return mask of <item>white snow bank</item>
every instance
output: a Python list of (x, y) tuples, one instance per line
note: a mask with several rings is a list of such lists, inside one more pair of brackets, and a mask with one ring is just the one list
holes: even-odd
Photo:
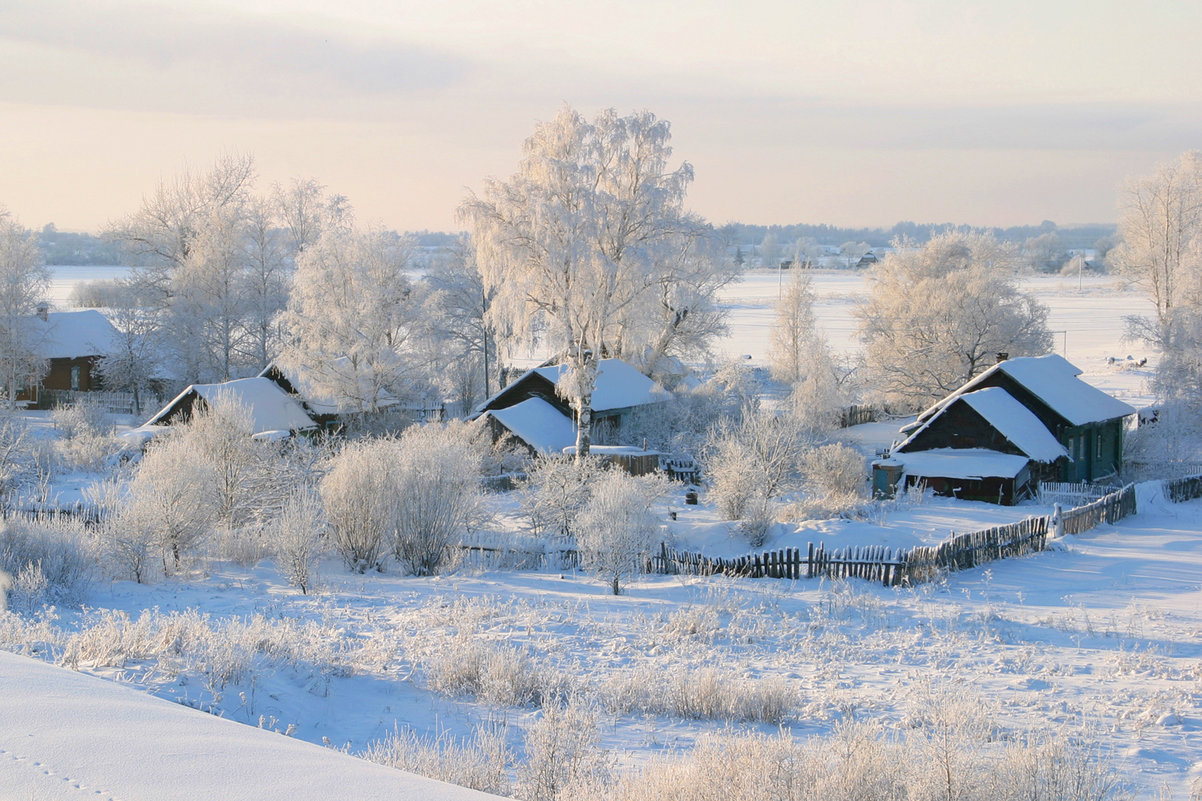
[(129, 801), (161, 801), (207, 799), (258, 801), (271, 798), (307, 801), (353, 798), (359, 801), (482, 801), (497, 797), (372, 764), (333, 750), (216, 717), (99, 679), (7, 652), (0, 652), (0, 797), (9, 798), (67, 799), (88, 797)]

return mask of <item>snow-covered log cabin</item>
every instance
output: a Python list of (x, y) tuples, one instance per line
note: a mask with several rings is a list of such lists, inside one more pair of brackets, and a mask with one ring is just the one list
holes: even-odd
[(1135, 413), (1134, 408), (1080, 380), (1080, 370), (1057, 354), (1003, 360), (923, 412), (915, 422), (902, 429), (903, 441), (892, 449), (891, 462), (901, 465), (907, 485), (924, 482), (940, 493), (1012, 504), (1032, 490), (1038, 481), (1100, 482), (1115, 478), (1122, 465), (1124, 418)]

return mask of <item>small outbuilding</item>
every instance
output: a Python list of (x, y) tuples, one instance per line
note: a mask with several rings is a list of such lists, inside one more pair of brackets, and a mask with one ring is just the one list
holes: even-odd
[(24, 319), (29, 331), (29, 340), (34, 343), (38, 354), (45, 361), (46, 369), (42, 375), (30, 380), (16, 398), (33, 407), (46, 408), (53, 405), (61, 393), (79, 393), (95, 391), (103, 388), (97, 367), (100, 360), (117, 349), (120, 334), (107, 318), (96, 309), (66, 312), (50, 312), (46, 306), (40, 306), (36, 315)]

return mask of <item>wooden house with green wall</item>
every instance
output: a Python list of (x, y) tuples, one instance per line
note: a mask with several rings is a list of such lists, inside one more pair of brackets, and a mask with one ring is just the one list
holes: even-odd
[(1079, 379), (1081, 371), (1062, 357), (1053, 355), (1002, 360), (923, 412), (914, 423), (902, 428), (903, 441), (893, 447), (890, 459), (903, 466), (908, 483), (921, 481), (950, 493), (1012, 503), (1038, 481), (1101, 482), (1114, 478), (1121, 469), (1125, 421), (1136, 409)]

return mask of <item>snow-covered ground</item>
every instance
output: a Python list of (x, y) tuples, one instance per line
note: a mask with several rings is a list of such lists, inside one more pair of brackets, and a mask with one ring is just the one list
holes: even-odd
[[(238, 752), (237, 774), (198, 769), (188, 797), (236, 797), (235, 788), (265, 786), (281, 770), (302, 783), (308, 765), (365, 798), (391, 781), (384, 771), (291, 739), (357, 752), (408, 727), (421, 735), (465, 738), (478, 726), (499, 732), (520, 761), (526, 734), (542, 715), (531, 699), (583, 695), (599, 708), (600, 741), (620, 769), (639, 766), (715, 732), (787, 732), (798, 738), (824, 737), (846, 720), (875, 720), (894, 732), (911, 731), (928, 707), (970, 698), (1002, 741), (1029, 731), (1102, 744), (1142, 798), (1189, 798), (1202, 782), (1202, 500), (1174, 506), (1145, 488), (1138, 516), (1067, 540), (1046, 553), (999, 562), (912, 589), (890, 589), (867, 583), (644, 576), (619, 597), (578, 571), (508, 570), (467, 562), (445, 576), (422, 579), (387, 574), (355, 575), (329, 560), (316, 593), (302, 597), (269, 563), (198, 562), (190, 574), (148, 586), (114, 581), (93, 587), (82, 606), (0, 615), (0, 647), (102, 677), (175, 703), (172, 707), (69, 671), (0, 654), (0, 798), (164, 798), (156, 771), (186, 754), (200, 766)], [(1048, 303), (1058, 351), (1085, 371), (1084, 379), (1137, 406), (1147, 403), (1150, 366), (1132, 367), (1145, 353), (1122, 339), (1122, 316), (1148, 312), (1147, 300), (1107, 278), (1024, 278), (1024, 285)], [(899, 548), (1047, 511), (1037, 506), (1004, 507), (928, 497), (908, 499), (857, 520), (830, 520), (776, 527), (765, 547), (879, 544)], [(752, 272), (724, 294), (733, 317), (721, 352), (764, 364), (778, 275)], [(708, 506), (686, 506), (678, 497), (664, 509), (664, 526), (678, 547), (718, 555), (746, 552), (746, 546)], [(862, 273), (816, 271), (817, 318), (837, 350), (855, 349), (855, 300), (865, 292)], [(754, 708), (709, 715), (673, 714), (667, 700), (714, 679)], [(844, 433), (868, 454), (895, 438), (898, 421), (858, 427)], [(520, 540), (513, 498), (496, 496), (499, 535)], [(401, 777), (396, 796), (457, 797)], [(326, 798), (319, 778), (308, 792), (264, 790), (255, 797)], [(109, 746), (150, 755), (145, 761), (102, 757)], [(75, 498), (87, 477), (76, 476), (55, 490)], [(244, 725), (240, 728), (196, 714), (196, 708)], [(755, 702), (779, 711), (757, 717)]]
[[(48, 734), (51, 721), (101, 732), (114, 713), (153, 725), (123, 725), (121, 738), (134, 752), (191, 754), (205, 760), (232, 746), (252, 779), (267, 781), (269, 759), (309, 760), (308, 751), (270, 755), (286, 738), (254, 731), (259, 726), (357, 752), (401, 727), (465, 738), (476, 725), (500, 726), (516, 752), (539, 712), (484, 684), (450, 684), (447, 676), (479, 663), (516, 682), (515, 670), (538, 690), (582, 693), (602, 703), (601, 742), (624, 767), (688, 746), (708, 731), (775, 732), (777, 724), (735, 719), (692, 720), (651, 710), (651, 697), (670, 697), (673, 681), (700, 682), (707, 671), (732, 685), (779, 687), (788, 699), (780, 724), (797, 738), (827, 735), (843, 719), (869, 719), (903, 730), (923, 706), (970, 696), (1004, 738), (1031, 731), (1098, 740), (1145, 797), (1185, 798), (1202, 778), (1202, 501), (1174, 505), (1144, 489), (1139, 515), (1067, 540), (1046, 553), (999, 562), (912, 589), (890, 589), (866, 583), (645, 576), (616, 598), (603, 585), (575, 572), (472, 570), (431, 578), (350, 574), (330, 562), (318, 593), (303, 597), (286, 585), (268, 562), (251, 567), (211, 564), (207, 573), (147, 586), (121, 582), (95, 588), (85, 609), (58, 609), (53, 619), (0, 626), (7, 644), (247, 725), (247, 729), (202, 726), (186, 709), (175, 716), (95, 684), (90, 691), (64, 668), (38, 669), (4, 658), (5, 681), (23, 687), (0, 686), (4, 705), (21, 713), (0, 715), (0, 782), (56, 775), (121, 798), (158, 798), (130, 762), (70, 761), (75, 748)], [(137, 646), (134, 641), (196, 637), (202, 629), (234, 651), (284, 632), (307, 656), (284, 660), (267, 646), (221, 684), (211, 664), (183, 646)], [(958, 516), (952, 503), (941, 510), (949, 526), (979, 515), (977, 504)], [(80, 693), (104, 699), (115, 711), (74, 700)], [(354, 769), (337, 760), (329, 768), (356, 781)], [(128, 658), (113, 658), (123, 636)], [(28, 778), (33, 761), (44, 773)]]

